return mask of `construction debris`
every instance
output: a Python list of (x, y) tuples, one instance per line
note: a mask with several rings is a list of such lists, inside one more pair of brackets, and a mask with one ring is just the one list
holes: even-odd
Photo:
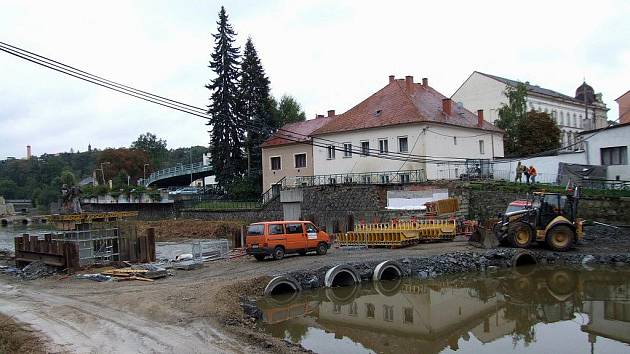
[(191, 270), (200, 268), (204, 265), (201, 261), (195, 260), (187, 260), (189, 261), (185, 261), (173, 263), (173, 267), (174, 269), (183, 270)]
[(75, 276), (78, 279), (86, 279), (100, 282), (111, 281), (113, 280), (113, 277), (105, 275), (99, 274), (79, 274)]
[(26, 280), (32, 280), (37, 279), (55, 274), (60, 270), (55, 267), (46, 264), (40, 261), (35, 261), (27, 265), (23, 268), (17, 274), (21, 279)]

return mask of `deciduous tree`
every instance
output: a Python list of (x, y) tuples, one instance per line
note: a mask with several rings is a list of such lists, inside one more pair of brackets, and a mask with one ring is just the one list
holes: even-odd
[(518, 144), (516, 152), (519, 156), (524, 156), (560, 148), (560, 130), (552, 118), (547, 113), (532, 111), (527, 113), (526, 119), (520, 120), (517, 129), (517, 138)]
[(278, 123), (276, 124), (280, 127), (285, 124), (298, 122), (306, 120), (306, 116), (301, 106), (296, 99), (291, 96), (287, 95), (283, 95), (278, 103), (278, 106), (276, 114)]
[(504, 93), (508, 100), (508, 104), (503, 104), (500, 108), (498, 113), (500, 118), (496, 120), (494, 124), (505, 131), (504, 140), (504, 148), (507, 155), (512, 156), (518, 154), (518, 147), (519, 143), (518, 138), (518, 126), (526, 117), (526, 108), (527, 88), (523, 83), (519, 83), (516, 87), (508, 86)]

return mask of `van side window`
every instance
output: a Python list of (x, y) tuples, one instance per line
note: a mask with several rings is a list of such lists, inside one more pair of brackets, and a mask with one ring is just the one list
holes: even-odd
[(317, 229), (313, 224), (309, 223), (307, 223), (306, 226), (306, 232), (309, 233), (317, 233)]
[(264, 233), (264, 225), (260, 224), (256, 224), (258, 225), (250, 225), (248, 228), (247, 235), (263, 235)]
[(287, 231), (285, 232), (288, 234), (301, 234), (303, 233), (302, 224), (300, 223), (298, 224), (286, 224)]
[(271, 235), (282, 234), (284, 233), (283, 226), (282, 224), (270, 224), (269, 227), (269, 234)]

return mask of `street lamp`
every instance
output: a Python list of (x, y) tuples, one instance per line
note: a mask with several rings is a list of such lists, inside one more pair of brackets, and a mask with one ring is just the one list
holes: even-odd
[(147, 163), (145, 163), (143, 167), (143, 184), (147, 185), (146, 184), (146, 167), (150, 165)]
[(105, 181), (103, 165), (108, 165), (111, 163), (106, 161), (107, 162), (102, 162), (100, 163), (101, 169), (102, 174), (103, 184), (106, 185), (106, 181)]
[(192, 186), (193, 180), (193, 173), (192, 156), (192, 146), (189, 150), (190, 162), (190, 183)]

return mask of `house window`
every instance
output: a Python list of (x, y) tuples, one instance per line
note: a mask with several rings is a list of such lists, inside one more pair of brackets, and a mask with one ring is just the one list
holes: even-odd
[(413, 308), (411, 307), (404, 307), (403, 310), (403, 322), (408, 324), (412, 324), (413, 322)]
[(385, 184), (389, 183), (389, 175), (381, 175), (380, 177), (381, 183)]
[(328, 158), (329, 160), (334, 159), (335, 159), (335, 149), (334, 145), (329, 145), (327, 148), (327, 152)]
[(351, 316), (357, 316), (358, 314), (358, 306), (356, 302), (354, 302), (348, 306), (348, 314)]
[(270, 158), (271, 164), (271, 170), (280, 170), (281, 168), (281, 158), (279, 157), (272, 157)]
[(479, 140), (479, 153), (483, 155), (484, 153), (485, 155), (484, 142), (483, 140)]
[(457, 137), (455, 136), (454, 135), (453, 140), (454, 145), (457, 145)]
[(307, 163), (306, 158), (306, 154), (304, 153), (300, 153), (302, 154), (298, 154), (294, 155), (295, 161), (295, 168), (302, 168), (306, 167)]
[(370, 303), (366, 303), (368, 304), (365, 304), (366, 308), (366, 317), (369, 318), (375, 318), (375, 308), (374, 304)]
[(617, 146), (619, 147), (600, 148), (601, 156), (601, 165), (628, 165), (627, 152), (627, 146)]
[(370, 152), (369, 141), (362, 141), (361, 144), (361, 152), (362, 156), (369, 156)]
[(344, 157), (346, 158), (348, 158), (352, 157), (352, 144), (350, 143), (344, 143)]
[(394, 319), (394, 306), (383, 305), (383, 319), (386, 321), (392, 322)]
[(388, 153), (388, 140), (386, 139), (379, 139), (379, 152), (380, 154), (384, 154)]
[(399, 146), (399, 152), (404, 153), (408, 152), (408, 138), (406, 137), (400, 137), (398, 138)]

